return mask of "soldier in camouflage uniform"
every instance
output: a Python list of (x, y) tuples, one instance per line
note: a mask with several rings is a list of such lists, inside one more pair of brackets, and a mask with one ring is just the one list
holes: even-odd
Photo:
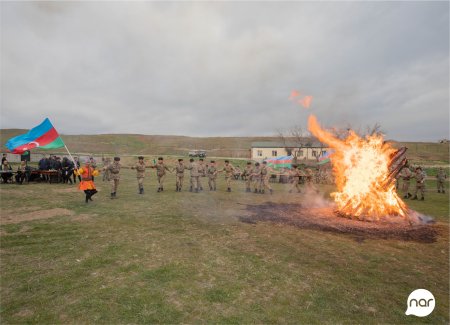
[(200, 174), (198, 170), (198, 166), (196, 162), (191, 157), (189, 166), (190, 167), (186, 168), (190, 170), (190, 192), (195, 191), (197, 194), (199, 190), (198, 188), (199, 182), (199, 178)]
[(447, 175), (442, 167), (441, 166), (438, 170), (436, 177), (437, 179), (437, 189), (438, 193), (445, 193), (445, 184), (444, 184), (447, 177)]
[[(108, 182), (110, 181), (110, 177), (109, 170), (105, 169), (104, 170), (103, 177), (102, 181), (108, 181)], [(110, 158), (106, 158), (104, 161), (103, 166), (106, 167), (104, 166), (109, 166), (111, 164), (111, 160)]]
[(138, 184), (139, 194), (143, 194), (144, 192), (143, 184), (145, 171), (146, 166), (144, 162), (144, 157), (139, 155), (137, 164), (136, 165), (131, 167), (132, 169), (136, 169), (137, 175), (137, 180)]
[(424, 200), (425, 184), (425, 175), (421, 167), (417, 167), (415, 170), (415, 174), (413, 176), (416, 180), (416, 186), (414, 196), (412, 199), (413, 200), (417, 200), (418, 198), (417, 193), (420, 191), (422, 198), (421, 196), (421, 200)]
[(121, 168), (120, 161), (120, 157), (114, 157), (114, 162), (106, 167), (103, 168), (108, 171), (109, 171), (110, 177), (109, 175), (111, 187), (111, 199), (117, 198), (116, 197), (116, 193), (118, 188), (120, 177), (119, 173)]
[(166, 172), (167, 171), (171, 172), (170, 171), (170, 169), (165, 165), (162, 157), (159, 157), (158, 160), (157, 164), (151, 167), (151, 168), (155, 168), (157, 173), (158, 187), (157, 193), (158, 192), (162, 192), (164, 189), (164, 183)]
[(270, 176), (268, 172), (267, 162), (265, 161), (262, 162), (261, 173), (261, 193), (264, 194), (266, 188), (269, 189), (271, 195), (273, 193), (273, 189), (271, 187), (269, 183), (269, 180)]
[(401, 171), (400, 176), (402, 180), (402, 191), (404, 195), (403, 197), (404, 199), (408, 199), (412, 196), (409, 192), (410, 182), (410, 180), (413, 176), (411, 170), (410, 170), (408, 165), (405, 165)]
[(217, 175), (218, 171), (215, 165), (215, 161), (211, 161), (209, 167), (208, 165), (207, 173), (208, 179), (208, 183), (210, 191), (216, 191), (216, 183)]
[(250, 176), (252, 172), (253, 167), (251, 162), (247, 162), (247, 164), (242, 175), (245, 178), (246, 192), (251, 192), (251, 176)]
[(177, 192), (181, 192), (183, 184), (184, 177), (184, 173), (185, 169), (187, 169), (184, 163), (183, 159), (178, 159), (178, 163), (176, 167), (174, 169), (176, 173), (176, 190)]
[(250, 177), (252, 181), (254, 190), (254, 194), (255, 193), (261, 192), (261, 170), (259, 162), (256, 162), (251, 172)]
[(290, 194), (295, 189), (297, 190), (297, 194), (301, 192), (299, 182), (300, 184), (300, 178), (302, 175), (302, 171), (297, 168), (299, 167), (295, 164), (292, 165), (292, 170), (290, 171), (291, 181), (291, 186), (289, 192)]
[(219, 172), (225, 172), (225, 179), (227, 186), (227, 192), (231, 192), (231, 182), (234, 177), (234, 171), (235, 171), (234, 167), (230, 164), (228, 160), (225, 160), (225, 164), (222, 170), (218, 171)]
[(199, 159), (198, 168), (199, 175), (198, 182), (198, 187), (201, 192), (203, 189), (202, 185), (201, 180), (202, 177), (206, 177), (207, 169), (202, 158)]

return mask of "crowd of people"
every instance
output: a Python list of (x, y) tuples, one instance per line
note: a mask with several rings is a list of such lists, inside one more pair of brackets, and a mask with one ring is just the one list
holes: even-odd
[[(241, 179), (245, 185), (245, 192), (250, 192), (262, 194), (267, 193), (273, 194), (273, 188), (269, 182), (279, 176), (280, 182), (289, 183), (289, 192), (301, 192), (300, 184), (305, 184), (310, 188), (314, 188), (314, 183), (333, 184), (331, 169), (314, 169), (293, 164), (291, 168), (284, 168), (276, 170), (268, 166), (266, 162), (247, 162), (243, 168), (233, 166), (229, 160), (225, 160), (223, 166), (219, 167), (216, 161), (212, 160), (206, 163), (202, 157), (196, 161), (191, 157), (186, 164), (181, 157), (173, 166), (169, 166), (161, 156), (151, 164), (144, 163), (144, 157), (140, 156), (137, 162), (130, 168), (135, 169), (139, 194), (144, 194), (144, 180), (147, 169), (155, 169), (157, 180), (157, 192), (163, 192), (165, 188), (165, 181), (167, 173), (175, 173), (175, 192), (181, 192), (185, 184), (185, 177), (189, 180), (189, 192), (199, 193), (204, 190), (204, 181), (210, 191), (217, 191), (216, 181), (219, 174), (223, 174), (226, 182), (227, 192), (231, 192), (233, 180)], [(97, 192), (94, 181), (96, 176), (103, 174), (102, 180), (111, 182), (111, 198), (116, 198), (119, 185), (121, 165), (119, 157), (114, 157), (113, 162), (108, 158), (102, 160), (103, 167), (99, 171), (96, 161), (93, 157), (87, 157), (82, 165), (76, 156), (73, 161), (67, 157), (62, 158), (52, 155), (39, 160), (37, 170), (30, 167), (23, 160), (14, 172), (4, 153), (0, 168), (1, 178), (3, 183), (13, 182), (14, 173), (16, 183), (21, 184), (26, 180), (32, 180), (33, 170), (38, 171), (33, 175), (43, 181), (76, 184), (78, 179), (80, 183), (79, 188), (86, 193), (86, 202), (91, 201), (93, 195)], [(396, 185), (404, 199), (425, 200), (425, 182), (426, 174), (421, 167), (411, 168), (409, 165), (405, 165), (398, 176)], [(447, 175), (443, 168), (439, 168), (436, 176), (438, 193), (445, 193), (445, 183)], [(415, 179), (415, 191), (410, 191), (411, 179)], [(203, 179), (207, 180), (207, 184)]]

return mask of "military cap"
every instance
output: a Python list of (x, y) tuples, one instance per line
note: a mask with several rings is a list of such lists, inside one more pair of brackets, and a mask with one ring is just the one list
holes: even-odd
[(120, 161), (120, 157), (114, 157), (114, 161)]
[(295, 164), (292, 164), (293, 169), (294, 168), (295, 168), (299, 167)]
[(158, 160), (163, 160), (163, 157), (159, 157)]
[(183, 161), (183, 159), (178, 159), (179, 162)]
[(142, 159), (143, 161), (144, 157), (142, 156), (140, 156), (137, 158), (141, 160)]
[(229, 163), (229, 160), (225, 160), (225, 163)]
[(257, 163), (256, 161), (255, 166), (259, 166), (260, 165), (258, 161)]
[(251, 165), (253, 163), (251, 162), (247, 162), (247, 165)]
[(210, 163), (215, 163), (215, 161), (213, 160), (211, 160)]
[(191, 157), (190, 162), (193, 162), (195, 160), (192, 158)]

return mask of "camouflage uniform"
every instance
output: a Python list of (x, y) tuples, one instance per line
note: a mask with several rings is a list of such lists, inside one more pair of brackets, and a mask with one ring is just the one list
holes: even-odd
[(199, 177), (198, 180), (198, 188), (201, 192), (203, 189), (201, 181), (201, 177), (206, 177), (207, 169), (203, 162), (204, 161), (199, 161), (198, 166)]
[(412, 196), (409, 192), (410, 182), (410, 180), (413, 176), (411, 170), (410, 171), (409, 167), (404, 167), (401, 171), (400, 176), (402, 180), (402, 191), (404, 194), (404, 198), (406, 199)]
[(136, 169), (139, 192), (139, 194), (143, 194), (144, 192), (143, 183), (145, 175), (144, 177), (144, 175), (146, 166), (144, 162), (143, 161), (141, 162), (139, 161), (136, 165), (132, 167), (132, 169)]
[(231, 182), (234, 176), (234, 168), (231, 164), (227, 163), (229, 164), (226, 163), (221, 171), (224, 171), (225, 173), (225, 179), (227, 186), (227, 191), (230, 192), (231, 192)]
[(259, 165), (259, 163), (256, 163), (252, 170), (251, 174), (252, 184), (253, 182), (254, 193), (257, 193), (261, 191), (261, 187), (260, 189), (261, 183), (261, 169)]
[(251, 176), (252, 170), (253, 168), (251, 164), (247, 164), (247, 165), (244, 170), (243, 174), (246, 178), (245, 177), (246, 192), (251, 192), (251, 180), (252, 180)]
[(216, 191), (216, 185), (217, 173), (218, 171), (215, 165), (210, 165), (207, 170), (208, 182), (208, 183), (210, 190), (215, 191)]
[(121, 166), (119, 162), (120, 159), (116, 160), (118, 158), (115, 158), (114, 162), (107, 167), (106, 168), (107, 171), (109, 171), (110, 175), (109, 177), (111, 186), (111, 198), (115, 198), (119, 183), (120, 177), (119, 173), (120, 171)]
[(263, 163), (261, 169), (261, 193), (264, 193), (266, 188), (270, 190), (271, 195), (273, 191), (269, 183), (269, 179), (270, 175), (268, 173), (268, 169), (266, 165), (266, 164)]
[(195, 164), (195, 161), (191, 161), (188, 168), (190, 171), (190, 189), (191, 193), (193, 191), (198, 192), (199, 178), (200, 174), (198, 170), (198, 166), (196, 162)]
[(437, 180), (437, 187), (438, 193), (445, 193), (445, 186), (444, 184), (447, 177), (447, 175), (443, 169), (444, 168), (439, 168), (438, 172), (436, 176)]
[(418, 198), (417, 193), (420, 191), (422, 198), (421, 196), (421, 200), (424, 200), (425, 184), (425, 175), (421, 169), (416, 169), (414, 177), (415, 177), (416, 181), (416, 186), (414, 196), (412, 199), (413, 200), (417, 200)]
[(176, 190), (177, 192), (181, 192), (182, 186), (183, 186), (184, 174), (185, 169), (187, 169), (185, 165), (180, 160), (178, 164), (174, 169), (176, 173)]
[(158, 190), (156, 191), (160, 192), (163, 191), (164, 185), (164, 183), (166, 172), (171, 170), (162, 162), (162, 160), (159, 160), (157, 164), (153, 167), (156, 168), (158, 184)]
[(300, 184), (300, 176), (302, 176), (302, 172), (296, 166), (290, 171), (291, 181), (291, 186), (289, 192), (291, 193), (295, 188), (299, 194), (301, 192), (299, 182)]

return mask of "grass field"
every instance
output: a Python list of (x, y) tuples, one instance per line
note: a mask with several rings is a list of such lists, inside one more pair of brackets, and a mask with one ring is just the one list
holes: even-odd
[[(235, 181), (232, 193), (226, 193), (224, 181), (220, 179), (218, 192), (188, 193), (175, 193), (173, 174), (168, 177), (166, 191), (157, 194), (154, 170), (145, 180), (145, 195), (138, 195), (134, 171), (124, 169), (117, 200), (109, 200), (109, 185), (98, 179), (99, 192), (92, 203), (84, 204), (83, 194), (73, 186), (61, 184), (0, 185), (1, 211), (1, 321), (5, 324), (32, 323), (264, 323), (449, 323), (449, 236), (447, 231), (441, 232), (436, 242), (427, 244), (409, 241), (374, 239), (359, 241), (349, 235), (330, 233), (265, 222), (255, 224), (241, 223), (237, 217), (247, 215), (246, 205), (268, 202), (281, 203), (302, 202), (302, 194), (288, 194), (286, 185), (274, 184), (274, 196), (243, 193), (244, 183)], [(407, 201), (412, 208), (434, 217), (439, 225), (449, 226), (449, 195), (436, 194), (434, 181), (428, 181), (426, 201)], [(407, 296), (418, 287), (430, 290), (436, 298), (436, 308), (429, 317), (405, 316)], [(332, 188), (322, 185), (321, 191), (328, 193)]]

